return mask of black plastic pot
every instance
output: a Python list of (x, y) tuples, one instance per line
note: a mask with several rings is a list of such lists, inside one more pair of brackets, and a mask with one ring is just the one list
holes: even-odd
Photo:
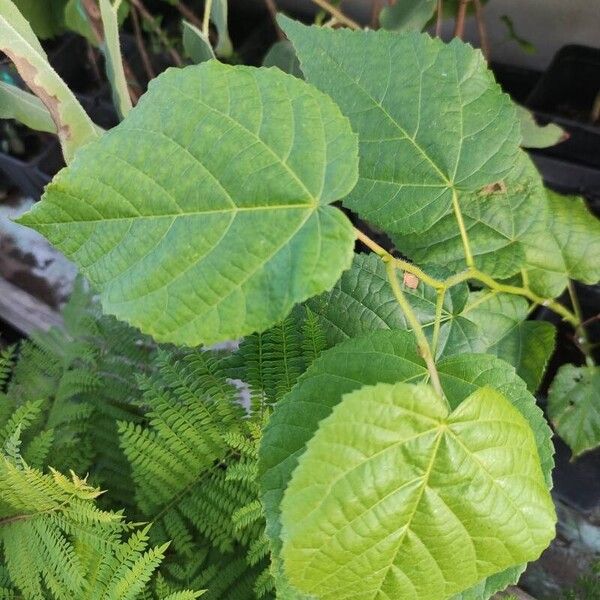
[(0, 152), (0, 172), (7, 178), (7, 183), (19, 189), (22, 194), (28, 197), (35, 198), (40, 196), (44, 187), (64, 163), (58, 141), (47, 136), (43, 136), (43, 144), (39, 152), (35, 154), (32, 158), (23, 160), (7, 153)]
[(562, 47), (556, 55), (547, 71), (540, 79), (527, 99), (526, 104), (536, 115), (537, 119), (542, 123), (553, 122), (561, 126), (569, 135), (569, 139), (555, 146), (541, 150), (532, 151), (532, 156), (548, 183), (562, 191), (582, 193), (600, 191), (600, 124), (591, 122), (590, 117), (594, 101), (600, 91), (600, 49), (574, 45)]
[(542, 76), (542, 72), (528, 68), (502, 63), (492, 62), (491, 67), (496, 80), (505, 93), (509, 94), (514, 101), (519, 104), (524, 105)]

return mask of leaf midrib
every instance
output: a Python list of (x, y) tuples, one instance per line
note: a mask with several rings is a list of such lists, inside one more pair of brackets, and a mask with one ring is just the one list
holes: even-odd
[[(318, 205), (314, 204), (290, 204), (288, 205), (271, 205), (263, 206), (226, 208), (215, 210), (202, 210), (172, 213), (166, 213), (159, 215), (136, 215), (124, 217), (115, 217), (107, 216), (102, 218), (92, 219), (81, 219), (77, 221), (70, 221), (65, 223), (64, 221), (45, 221), (41, 224), (45, 226), (56, 225), (66, 225), (70, 228), (76, 225), (80, 225), (93, 223), (116, 222), (138, 220), (146, 220), (175, 219), (200, 215), (223, 214), (243, 212), (266, 211), (270, 210), (307, 209), (313, 210), (318, 209)], [(62, 190), (55, 190), (56, 192), (67, 195), (79, 200), (82, 199), (67, 193)]]
[(378, 102), (360, 82), (352, 77), (346, 70), (343, 64), (335, 60), (331, 53), (323, 48), (325, 55), (349, 81), (355, 84), (358, 89), (376, 106), (377, 106), (386, 117), (398, 130), (414, 147), (426, 160), (433, 168), (436, 173), (441, 177), (442, 183), (439, 187), (447, 186), (449, 189), (453, 189), (454, 184), (443, 172), (434, 161), (417, 142), (387, 110), (382, 103)]

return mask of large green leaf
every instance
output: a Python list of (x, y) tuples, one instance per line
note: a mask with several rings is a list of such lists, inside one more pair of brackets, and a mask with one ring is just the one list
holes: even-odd
[(390, 6), (385, 6), (381, 11), (379, 17), (380, 25), (385, 29), (395, 31), (421, 31), (431, 19), (436, 9), (438, 3), (437, 0), (401, 0)]
[(600, 367), (586, 366), (582, 367), (569, 364), (562, 366), (556, 376), (549, 391), (548, 400), (548, 413), (559, 434), (570, 447), (576, 457), (600, 445)]
[(351, 224), (340, 211), (327, 205), (350, 192), (356, 181), (357, 161), (356, 139), (348, 123), (330, 99), (302, 81), (278, 70), (233, 67), (210, 61), (197, 66), (168, 70), (151, 84), (149, 91), (121, 124), (79, 154), (73, 166), (59, 174), (34, 209), (20, 221), (38, 230), (76, 262), (100, 291), (104, 309), (163, 341), (192, 345), (240, 337), (279, 322), (296, 303), (333, 286), (343, 270), (350, 266), (354, 238)]
[(0, 50), (10, 58), (29, 87), (41, 100), (51, 115), (56, 127), (66, 161), (69, 162), (77, 149), (95, 139), (98, 135), (96, 128), (66, 84), (48, 63), (46, 55), (29, 24), (11, 0), (0, 0)]
[(281, 17), (281, 24), (295, 46), (307, 79), (334, 98), (359, 135), (361, 163), (358, 184), (344, 204), (389, 233), (399, 249), (420, 264), (439, 264), (456, 271), (463, 269), (467, 261), (452, 199), (460, 209), (476, 267), (497, 278), (507, 278), (527, 269), (532, 290), (545, 297), (559, 296), (568, 281), (558, 243), (550, 229), (551, 215), (541, 178), (520, 146), (520, 123), (513, 105), (496, 84), (480, 53), (457, 40), (446, 45), (425, 35), (413, 33), (355, 32), (307, 27)]
[(566, 274), (571, 278), (589, 284), (596, 284), (600, 279), (600, 220), (590, 212), (582, 198), (563, 196), (549, 190), (547, 191), (551, 217), (551, 230), (560, 248), (564, 262)]
[(399, 383), (364, 387), (345, 396), (309, 442), (286, 491), (281, 506), (284, 568), (291, 584), (324, 600), (385, 597), (418, 600), (438, 600), (467, 589), (482, 579), (517, 564), (537, 558), (554, 536), (555, 511), (542, 473), (534, 436), (525, 418), (503, 395), (487, 386), (473, 393), (451, 412), (430, 386)]
[[(276, 559), (281, 547), (280, 503), (299, 458), (317, 429), (320, 421), (328, 416), (344, 395), (365, 385), (373, 385), (380, 382), (391, 383), (402, 381), (427, 381), (427, 368), (419, 354), (411, 332), (381, 330), (362, 337), (348, 340), (323, 353), (303, 375), (296, 386), (278, 405), (264, 433), (260, 452), (261, 494), (267, 520), (267, 530)], [(532, 395), (528, 392), (525, 384), (508, 364), (490, 355), (467, 354), (442, 359), (437, 366), (447, 398), (453, 408), (479, 388), (491, 385), (510, 400), (528, 421), (533, 429), (547, 484), (551, 488), (551, 470), (553, 466), (551, 432)], [(516, 581), (523, 567), (508, 569), (502, 578), (496, 577), (494, 592)]]
[(458, 40), (445, 44), (424, 34), (338, 30), (308, 27), (280, 16), (280, 24), (295, 46), (306, 78), (333, 98), (348, 117), (359, 136), (361, 161), (358, 184), (344, 204), (391, 234), (424, 231), (445, 215), (452, 204), (452, 194), (475, 193), (487, 185), (503, 179), (513, 166), (519, 151), (520, 131), (514, 107), (495, 82), (480, 53)]

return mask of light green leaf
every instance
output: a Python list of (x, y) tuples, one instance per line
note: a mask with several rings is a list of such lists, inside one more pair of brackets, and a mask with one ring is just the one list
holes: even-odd
[[(356, 254), (351, 269), (344, 273), (332, 290), (308, 301), (307, 305), (318, 317), (324, 327), (329, 347), (349, 338), (356, 337), (380, 329), (409, 329), (406, 319), (396, 299), (389, 283), (384, 263), (374, 254)], [(416, 289), (404, 287), (408, 299), (422, 325), (430, 331), (435, 320), (436, 291), (420, 282)], [(468, 297), (468, 287), (465, 283), (453, 287), (446, 295), (442, 312), (442, 335), (449, 338), (453, 319), (464, 307)]]
[(7, 119), (14, 119), (27, 126), (35, 130), (52, 133), (56, 133), (56, 127), (49, 112), (42, 102), (36, 96), (13, 85), (2, 82), (0, 82), (0, 118)]
[(293, 585), (324, 600), (386, 597), (419, 600), (438, 600), (464, 590), (486, 577), (523, 562), (536, 559), (554, 537), (555, 511), (545, 484), (532, 431), (524, 417), (503, 395), (487, 386), (475, 392), (451, 412), (430, 386), (399, 383), (364, 387), (344, 396), (308, 444), (282, 500), (282, 553), (286, 574)]
[(527, 384), (530, 391), (535, 392), (540, 384), (547, 364), (553, 352), (555, 344), (555, 328), (551, 323), (539, 321), (526, 321), (529, 310), (529, 304), (524, 298), (512, 295), (482, 292), (470, 295), (474, 308), (466, 311), (465, 316), (478, 327), (478, 336), (484, 341), (486, 352), (493, 354), (513, 365), (519, 375)]
[(344, 204), (390, 234), (425, 231), (445, 215), (451, 207), (454, 192), (459, 196), (476, 193), (485, 186), (503, 179), (511, 170), (519, 152), (520, 133), (514, 107), (495, 82), (480, 53), (458, 40), (445, 44), (424, 34), (338, 30), (308, 27), (281, 16), (279, 22), (295, 47), (307, 80), (331, 96), (348, 117), (359, 136), (361, 161), (358, 184)]
[(231, 56), (233, 53), (233, 47), (228, 30), (228, 0), (212, 0), (210, 20), (213, 22), (217, 30), (218, 37), (218, 41), (215, 48), (215, 52), (217, 56), (226, 58)]
[(553, 146), (563, 141), (568, 137), (565, 131), (560, 127), (552, 123), (543, 126), (538, 125), (532, 113), (524, 107), (517, 106), (517, 114), (521, 122), (522, 146), (528, 148), (543, 148)]
[(124, 70), (119, 37), (118, 6), (116, 11), (110, 0), (99, 0), (100, 9), (104, 32), (105, 37), (102, 49), (105, 59), (105, 65), (107, 76), (111, 86), (114, 104), (121, 118), (125, 117), (132, 107), (132, 103), (130, 97)]
[[(67, 0), (64, 10), (64, 22), (66, 27), (70, 30), (86, 38), (92, 45), (98, 45), (98, 41), (96, 36), (90, 23), (89, 17), (85, 8), (82, 3), (82, 0)], [(121, 26), (129, 13), (129, 2), (123, 0), (118, 7), (118, 22)]]
[(183, 32), (182, 41), (185, 54), (189, 58), (196, 64), (200, 64), (208, 60), (216, 58), (209, 41), (205, 37), (201, 30), (187, 21), (182, 20)]
[(574, 365), (569, 364), (561, 366), (550, 388), (548, 398), (548, 410), (550, 418), (558, 433), (570, 447), (574, 455), (578, 456), (600, 445), (600, 367), (578, 367)]
[(77, 149), (98, 137), (97, 130), (69, 88), (48, 63), (46, 56), (29, 25), (10, 0), (0, 0), (0, 50), (10, 58), (18, 70), (21, 77), (44, 104), (50, 113), (56, 125), (65, 160), (69, 163)]
[[(15, 0), (14, 4), (18, 10), (23, 16), (37, 37), (43, 39), (47, 39), (55, 36), (61, 33), (64, 29), (62, 16), (66, 0)], [(4, 12), (5, 7), (1, 8)]]
[[(267, 531), (276, 558), (281, 546), (280, 502), (299, 459), (316, 430), (320, 421), (328, 416), (344, 395), (362, 386), (403, 381), (417, 382), (427, 380), (427, 369), (417, 350), (412, 332), (381, 330), (362, 337), (348, 340), (323, 353), (306, 372), (292, 390), (278, 405), (264, 433), (260, 453), (260, 472), (261, 496), (267, 520)], [(553, 466), (551, 432), (533, 397), (510, 365), (490, 355), (468, 354), (443, 358), (437, 363), (442, 385), (452, 408), (456, 407), (467, 397), (481, 387), (492, 386), (510, 400), (528, 421), (534, 433), (547, 486), (551, 487), (551, 470)], [(496, 591), (516, 581), (523, 566), (508, 571), (504, 579), (497, 578), (498, 586), (492, 591)]]
[(388, 30), (397, 31), (422, 31), (425, 26), (434, 15), (437, 5), (437, 0), (401, 0), (390, 6), (385, 6), (381, 11), (379, 17), (381, 27)]
[(268, 67), (275, 66), (283, 71), (299, 78), (303, 78), (303, 74), (300, 65), (299, 61), (293, 46), (288, 40), (282, 40), (275, 43), (268, 51), (263, 60), (263, 66)]
[(547, 189), (551, 218), (551, 230), (560, 248), (564, 262), (565, 272), (569, 278), (589, 284), (596, 284), (600, 279), (600, 220), (590, 212), (582, 198), (560, 195)]
[(356, 137), (332, 100), (305, 83), (276, 69), (255, 69), (209, 61), (201, 65), (169, 70), (154, 81), (136, 108), (118, 126), (80, 154), (72, 168), (62, 171), (48, 188), (42, 200), (20, 222), (37, 229), (79, 265), (100, 293), (105, 311), (131, 323), (160, 340), (190, 345), (231, 339), (266, 328), (282, 320), (295, 304), (331, 287), (351, 262), (354, 236), (350, 221), (330, 203), (346, 195), (355, 184), (357, 169)]

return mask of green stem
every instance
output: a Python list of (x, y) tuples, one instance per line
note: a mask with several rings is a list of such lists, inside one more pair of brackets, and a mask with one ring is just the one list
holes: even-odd
[(462, 214), (458, 200), (458, 193), (453, 188), (452, 195), (453, 210), (456, 218), (460, 233), (464, 251), (466, 264), (470, 268), (474, 268), (474, 261), (469, 242), (467, 233)]
[(393, 263), (395, 268), (399, 268), (412, 274), (438, 291), (442, 289), (446, 290), (460, 283), (470, 280), (477, 280), (493, 291), (521, 296), (526, 298), (535, 304), (546, 307), (559, 315), (576, 329), (580, 328), (581, 322), (580, 318), (554, 299), (542, 297), (536, 294), (528, 287), (522, 287), (500, 283), (488, 275), (473, 266), (444, 280), (440, 280), (428, 275), (415, 265), (407, 261), (396, 258), (359, 230), (355, 230), (357, 238), (361, 240), (368, 247), (379, 255), (386, 264)]
[(443, 306), (444, 301), (446, 292), (446, 288), (442, 288), (437, 290), (436, 306), (435, 313), (435, 319), (433, 332), (432, 345), (432, 350), (433, 356), (437, 356), (437, 351), (439, 339)]
[(210, 20), (212, 5), (212, 0), (206, 0), (205, 5), (202, 31), (207, 41), (209, 37), (209, 28)]
[(585, 356), (586, 364), (592, 367), (596, 365), (590, 349), (591, 345), (583, 320), (581, 307), (573, 282), (569, 279), (568, 286), (568, 290), (574, 312), (579, 322), (575, 329), (575, 335), (577, 340), (577, 344)]
[(444, 287), (445, 283), (430, 276), (417, 266), (407, 261), (394, 257), (386, 250), (361, 231), (355, 228), (355, 234), (357, 239), (379, 256), (385, 261), (394, 261), (397, 267), (414, 275), (420, 280), (431, 287), (438, 290)]
[(405, 315), (408, 322), (415, 336), (420, 353), (426, 364), (432, 385), (435, 391), (439, 394), (441, 398), (445, 398), (439, 378), (439, 376), (430, 347), (421, 325), (410, 304), (406, 298), (396, 275), (396, 270), (397, 266), (393, 260), (386, 260), (386, 268), (390, 284), (397, 301)]

